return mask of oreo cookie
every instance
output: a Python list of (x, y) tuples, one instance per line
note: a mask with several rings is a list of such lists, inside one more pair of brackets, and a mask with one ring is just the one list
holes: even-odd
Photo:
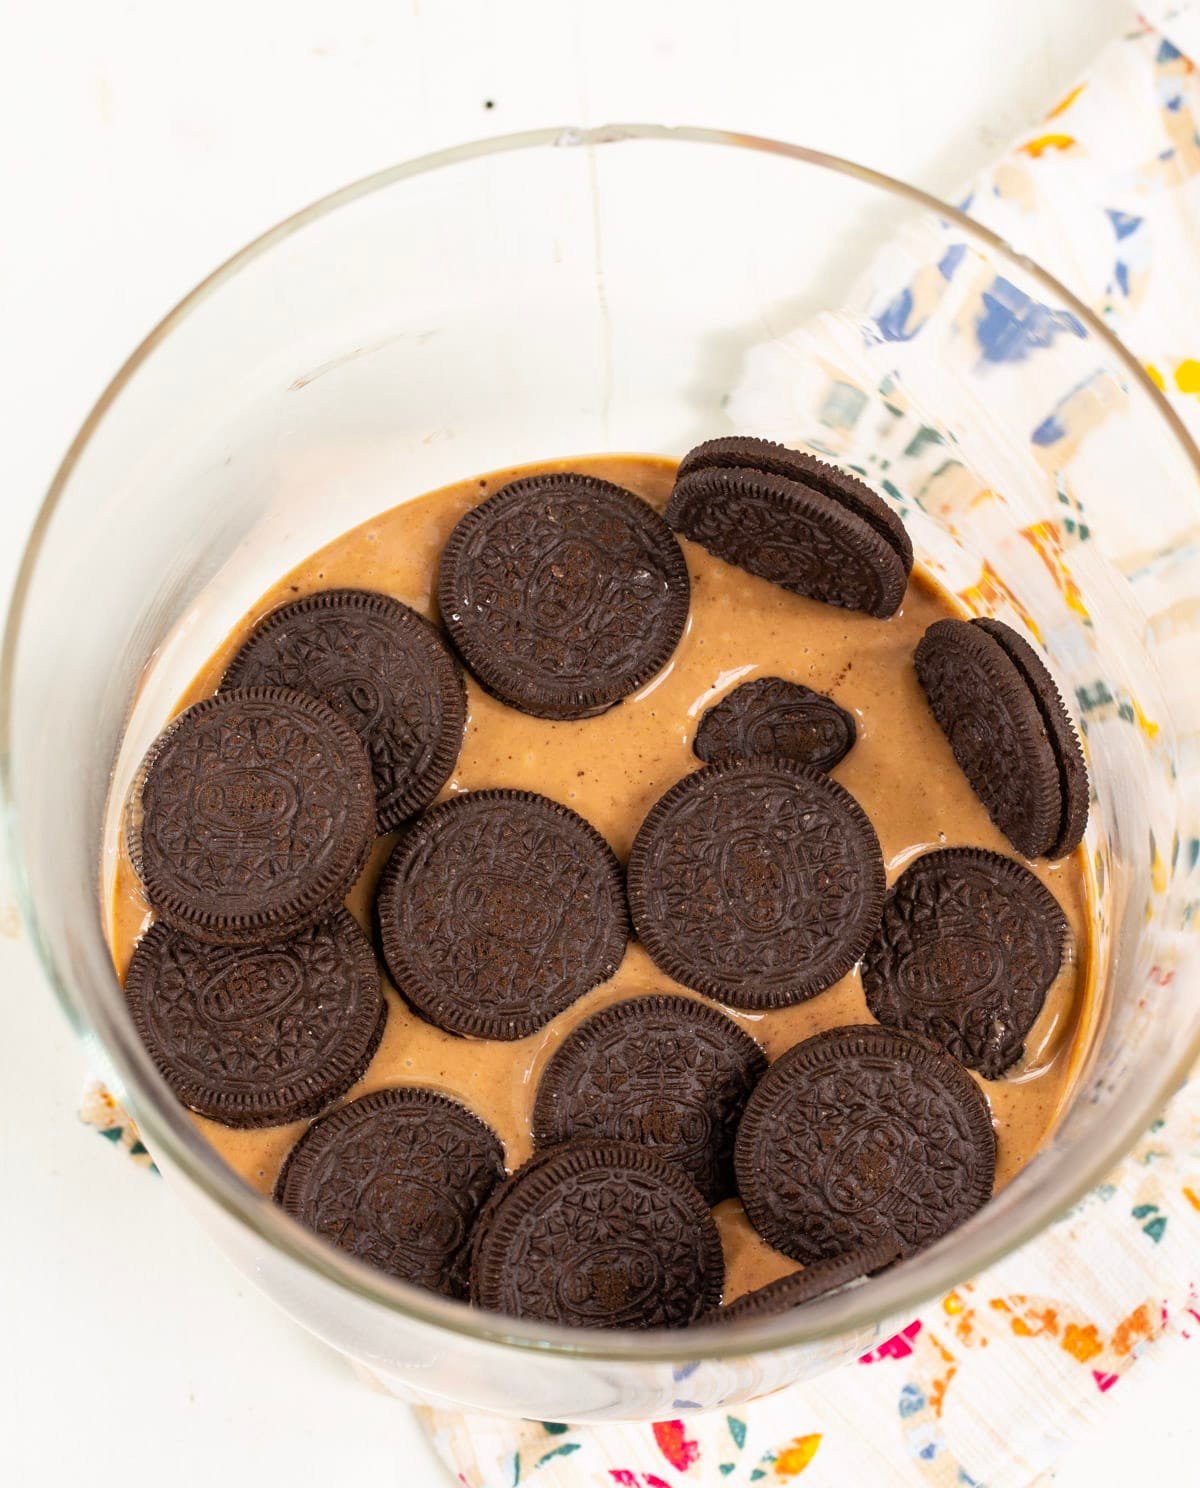
[(1026, 1038), (1061, 967), (1068, 929), (1067, 919), (1051, 892), (1016, 861), (976, 848), (953, 848), (925, 854), (909, 866), (888, 893), (880, 926), (864, 958), (862, 977), (868, 1008), (882, 1024), (930, 1037), (961, 1063), (997, 1080), (1022, 1057)]
[(197, 938), (217, 944), (254, 945), (283, 939), (326, 917), (342, 900), (364, 866), (375, 835), (372, 775), (364, 745), (347, 723), (319, 700), (278, 687), (232, 690), (201, 701), (180, 715), (154, 745), (144, 766), (131, 835), (131, 854), (150, 903), (162, 921)]
[(442, 616), (458, 652), (482, 687), (522, 712), (552, 719), (584, 718), (603, 712), (644, 684), (667, 663), (681, 636), (688, 612), (690, 588), (685, 558), (667, 524), (648, 504), (624, 488), (588, 476), (564, 473), (519, 479), (464, 515), (452, 532), (442, 555), (438, 592)]
[(709, 1204), (732, 1193), (732, 1149), (736, 1128), (749, 1095), (766, 1067), (766, 1058), (756, 1041), (712, 1006), (680, 995), (661, 994), (634, 998), (603, 1008), (575, 1028), (557, 1049), (541, 1077), (532, 1116), (532, 1133), (538, 1148), (576, 1139), (629, 1141), (651, 1149), (685, 1171)]
[(991, 1197), (995, 1168), (995, 1140), (988, 1107), (977, 1085), (960, 1065), (931, 1041), (873, 1025), (842, 1027), (823, 1032), (791, 1048), (771, 1066), (749, 1101), (735, 1145), (735, 1169), (740, 1195), (751, 1223), (770, 1245), (806, 1265), (878, 1243), (893, 1244), (902, 1257), (916, 1253), (974, 1214)]
[(289, 1154), (276, 1185), (275, 1200), (296, 1220), (361, 1261), (411, 1283), (452, 1296), (463, 1296), (465, 1248), (481, 1207), (504, 1176), (503, 1148), (494, 1133), (464, 1105), (432, 1089), (396, 1086), (370, 1093), (318, 1119)]
[(855, 718), (829, 697), (800, 684), (777, 677), (765, 677), (741, 684), (703, 714), (693, 742), (693, 752), (707, 764), (762, 756), (789, 760), (829, 772), (848, 754), (856, 739)]
[(686, 454), (678, 467), (677, 476), (685, 477), (703, 469), (747, 468), (791, 480), (831, 499), (869, 524), (895, 549), (907, 573), (911, 572), (914, 556), (910, 537), (902, 520), (863, 480), (846, 470), (820, 459), (806, 451), (795, 449), (770, 440), (749, 436), (724, 436), (701, 443)]
[(898, 1249), (892, 1241), (882, 1240), (835, 1258), (814, 1262), (804, 1268), (744, 1294), (735, 1300), (704, 1315), (702, 1323), (726, 1323), (783, 1314), (829, 1293), (844, 1288), (884, 1269), (898, 1259)]
[(818, 770), (783, 760), (759, 759), (706, 767), (681, 780), (650, 810), (635, 839), (627, 868), (629, 901), (637, 936), (655, 963), (672, 978), (735, 1007), (761, 1011), (803, 1001), (833, 985), (858, 962), (877, 926), (886, 885), (880, 843), (866, 814), (850, 794)]
[(125, 997), (134, 1026), (162, 1075), (183, 1105), (227, 1126), (244, 1128), (278, 1125), (316, 1114), (341, 1095), (364, 1073), (380, 1041), (386, 1020), (386, 1005), (371, 945), (348, 912), (339, 908), (324, 922), (266, 947), (218, 948), (163, 925), (154, 925), (138, 943), (125, 978)]
[(1032, 646), (1014, 629), (998, 620), (978, 618), (971, 622), (998, 642), (1023, 676), (1035, 699), (1058, 766), (1063, 804), (1058, 833), (1046, 855), (1054, 860), (1067, 856), (1079, 846), (1085, 832), (1089, 813), (1089, 781), (1079, 737), (1052, 676)]
[(823, 602), (885, 618), (895, 613), (902, 601), (912, 563), (912, 550), (902, 526), (883, 502), (855, 479), (813, 460), (814, 470), (802, 471), (803, 461), (781, 458), (790, 453), (766, 441), (739, 440), (716, 459), (707, 445), (690, 453), (681, 464), (665, 516), (671, 527), (723, 560), (789, 590)]
[(720, 1300), (725, 1266), (717, 1226), (700, 1193), (680, 1169), (643, 1147), (613, 1142), (571, 1142), (534, 1157), (497, 1189), (480, 1218), (472, 1246), (470, 1294), (472, 1303), (489, 1311), (579, 1328), (671, 1328), (687, 1326)]
[(312, 594), (276, 609), (260, 622), (230, 662), (221, 688), (272, 685), (319, 697), (357, 731), (367, 748), (373, 772), (378, 830), (389, 832), (432, 801), (454, 768), (462, 743), (466, 720), (466, 694), (459, 668), (439, 632), (417, 612), (388, 595), (353, 589), (337, 589)]
[(384, 957), (399, 992), (421, 1016), (448, 1032), (481, 1038), (512, 1040), (531, 1034), (615, 971), (625, 952), (629, 930), (620, 866), (605, 840), (576, 813), (544, 796), (517, 790), (486, 790), (458, 796), (426, 813), (402, 836), (382, 876), (375, 907)]
[(1031, 858), (1048, 853), (1058, 843), (1063, 827), (1064, 802), (1059, 765), (1036, 698), (1026, 679), (996, 638), (971, 622), (947, 618), (930, 625), (916, 649), (913, 662), (932, 709), (963, 772), (995, 823), (1018, 851)]

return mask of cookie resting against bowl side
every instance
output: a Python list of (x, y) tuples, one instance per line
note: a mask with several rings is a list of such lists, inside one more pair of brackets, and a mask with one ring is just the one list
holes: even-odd
[(478, 1038), (512, 1040), (531, 1034), (585, 993), (614, 974), (624, 954), (630, 932), (620, 864), (603, 838), (574, 811), (535, 792), (485, 790), (462, 794), (422, 815), (401, 837), (380, 881), (375, 910), (385, 959), (398, 991), (424, 1019), (449, 1032)]
[(668, 791), (651, 810), (635, 837), (628, 865), (628, 894), (637, 936), (657, 966), (682, 984), (741, 1009), (762, 1011), (804, 1001), (831, 986), (855, 966), (874, 932), (883, 904), (885, 873), (878, 837), (861, 807), (846, 790), (815, 768), (760, 758), (699, 769)]
[(589, 475), (566, 474), (529, 477), (512, 483), (461, 517), (443, 549), (438, 584), (438, 603), (454, 646), (480, 684), (504, 702), (524, 712), (551, 719), (585, 718), (605, 711), (658, 673), (675, 651), (687, 618), (690, 592), (688, 569), (678, 542), (661, 516), (632, 492)]
[(139, 1037), (179, 1101), (201, 1114), (230, 1127), (271, 1127), (316, 1114), (341, 1095), (364, 1073), (382, 1037), (387, 1015), (379, 970), (369, 942), (346, 909), (338, 909), (324, 922), (264, 947), (215, 947), (157, 923), (139, 941), (125, 976), (125, 1000)]
[[(818, 601), (884, 618), (896, 613), (903, 599), (913, 554), (902, 524), (878, 497), (856, 479), (825, 465), (821, 480), (792, 466), (788, 474), (779, 455), (795, 454), (775, 445), (766, 459), (753, 449), (742, 450), (743, 466), (705, 457), (702, 445), (682, 461), (665, 515), (673, 529), (718, 557), (772, 583)], [(758, 441), (739, 440), (736, 445), (759, 445)]]
[(471, 1301), (484, 1310), (580, 1328), (684, 1327), (720, 1301), (725, 1267), (716, 1223), (700, 1193), (680, 1169), (646, 1148), (623, 1143), (568, 1142), (532, 1158), (495, 1192), (481, 1214), (472, 1244)]
[(738, 1189), (751, 1224), (770, 1245), (804, 1264), (836, 1257), (876, 1242), (893, 1242), (902, 1257), (919, 1251), (974, 1214), (992, 1194), (996, 1146), (988, 1105), (969, 1073), (930, 1040), (873, 1025), (832, 1028), (795, 1045), (771, 1065), (749, 1101), (734, 1147)]
[(684, 478), (701, 470), (739, 468), (750, 469), (788, 479), (832, 500), (874, 528), (896, 552), (907, 576), (914, 564), (912, 544), (903, 521), (891, 507), (855, 474), (809, 453), (763, 438), (733, 435), (714, 438), (692, 448), (679, 463), (676, 476)]
[(233, 658), (222, 682), (222, 689), (267, 685), (280, 686), (320, 698), (356, 730), (366, 747), (373, 771), (378, 829), (387, 833), (432, 801), (452, 771), (462, 745), (466, 719), (466, 693), (459, 667), (439, 631), (413, 610), (390, 596), (354, 588), (320, 591), (277, 608), (260, 621)]
[(1017, 861), (976, 848), (951, 848), (925, 854), (909, 865), (888, 893), (879, 929), (863, 960), (862, 979), (868, 1007), (879, 1023), (930, 1037), (962, 1064), (993, 1080), (999, 1078), (1023, 1057), (1025, 1040), (1062, 965), (1069, 922), (1051, 892)]
[(360, 738), (339, 716), (317, 699), (277, 687), (232, 690), (194, 704), (173, 721), (151, 750), (144, 765), (130, 837), (130, 854), (151, 905), (162, 921), (199, 939), (219, 944), (256, 945), (282, 939), (321, 920), (338, 906), (363, 868), (375, 835), (374, 793), (369, 760)]
[(969, 621), (946, 619), (929, 626), (913, 655), (917, 673), (935, 718), (945, 734), (957, 762), (992, 819), (1017, 850), (1030, 859), (1050, 852), (1061, 836), (1065, 806), (1058, 763), (1039, 706), (1024, 676), (997, 640)]
[(1065, 857), (1079, 846), (1085, 832), (1089, 813), (1089, 779), (1078, 734), (1052, 676), (1032, 646), (1013, 628), (995, 619), (977, 618), (970, 622), (997, 641), (1026, 681), (1037, 705), (1058, 766), (1063, 806), (1057, 837), (1046, 852), (1052, 860)]
[(289, 1154), (276, 1185), (275, 1199), (293, 1218), (359, 1260), (406, 1281), (455, 1297), (466, 1293), (465, 1248), (481, 1206), (504, 1176), (503, 1148), (494, 1133), (464, 1105), (436, 1091), (417, 1086), (384, 1088), (348, 1103), (314, 1122)]

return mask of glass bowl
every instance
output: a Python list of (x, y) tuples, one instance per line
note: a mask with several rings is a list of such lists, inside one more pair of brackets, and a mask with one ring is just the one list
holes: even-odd
[[(957, 212), (876, 173), (799, 147), (712, 130), (623, 126), (540, 131), (467, 146), (393, 168), (336, 193), (269, 231), (209, 277), (149, 335), (107, 389), (68, 452), (39, 515), (18, 580), (3, 650), (2, 756), (8, 827), (29, 926), (66, 1011), (137, 1120), (167, 1182), (241, 1269), (301, 1322), (409, 1398), (551, 1420), (648, 1418), (750, 1398), (845, 1360), (933, 1296), (1028, 1240), (1092, 1186), (1143, 1130), (1183, 1075), (1200, 1038), (1192, 913), (1197, 879), (1198, 474), (1197, 451), (1142, 369), (1066, 289)], [(131, 1029), (105, 940), (105, 912), (120, 810), (141, 753), (202, 661), (266, 586), (305, 554), (373, 513), (471, 473), (543, 458), (608, 451), (682, 452), (695, 442), (734, 429), (809, 445), (861, 470), (904, 514), (921, 560), (973, 610), (1025, 622), (1042, 643), (1084, 728), (1096, 796), (1086, 845), (1096, 890), (1100, 1016), (1074, 1101), (1045, 1148), (982, 1214), (928, 1251), (870, 1282), (777, 1318), (685, 1333), (584, 1333), (487, 1316), (367, 1269), (313, 1237), (232, 1176), (172, 1098)]]

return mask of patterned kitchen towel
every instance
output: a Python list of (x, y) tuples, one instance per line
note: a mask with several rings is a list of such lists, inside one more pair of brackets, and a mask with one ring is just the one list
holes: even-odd
[(157, 1173), (157, 1169), (143, 1142), (136, 1122), (101, 1081), (92, 1079), (86, 1087), (80, 1102), (79, 1116), (81, 1121), (128, 1154), (135, 1162)]

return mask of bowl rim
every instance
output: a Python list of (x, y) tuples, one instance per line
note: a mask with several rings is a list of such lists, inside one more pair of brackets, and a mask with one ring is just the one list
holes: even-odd
[(389, 1277), (325, 1243), (245, 1184), (223, 1163), (171, 1095), (145, 1051), (112, 1023), (101, 1039), (42, 934), (19, 850), (11, 748), (15, 667), (23, 614), (49, 525), (81, 456), (107, 413), (140, 367), (186, 317), (242, 269), (321, 217), (410, 178), (494, 155), (544, 148), (585, 148), (639, 141), (722, 146), (785, 157), (856, 181), (938, 216), (1024, 272), (1081, 320), (1147, 398), (1200, 480), (1200, 452), (1179, 415), (1133, 354), (1078, 296), (996, 233), (930, 193), (853, 160), (771, 138), (703, 126), (615, 123), (595, 127), (555, 126), (475, 140), (394, 164), (326, 194), (270, 227), (224, 261), (169, 310), (129, 355), (96, 401), (60, 462), (30, 530), (12, 591), (0, 655), (0, 796), (16, 893), (27, 929), (54, 993), (74, 1027), (113, 1067), (152, 1151), (180, 1169), (227, 1219), (250, 1230), (284, 1257), (359, 1300), (425, 1325), (487, 1344), (587, 1362), (684, 1364), (770, 1354), (824, 1341), (910, 1314), (928, 1300), (1019, 1248), (1082, 1198), (1143, 1132), (1200, 1053), (1200, 1036), (1177, 1051), (1154, 1089), (1103, 1132), (1107, 1140), (1080, 1143), (1087, 1155), (1039, 1217), (1010, 1227), (998, 1241), (986, 1226), (973, 1230), (967, 1245), (954, 1233), (922, 1253), (923, 1262), (936, 1257), (935, 1278), (915, 1279), (904, 1263), (868, 1284), (809, 1302), (799, 1327), (794, 1314), (684, 1331), (596, 1333), (491, 1315)]

